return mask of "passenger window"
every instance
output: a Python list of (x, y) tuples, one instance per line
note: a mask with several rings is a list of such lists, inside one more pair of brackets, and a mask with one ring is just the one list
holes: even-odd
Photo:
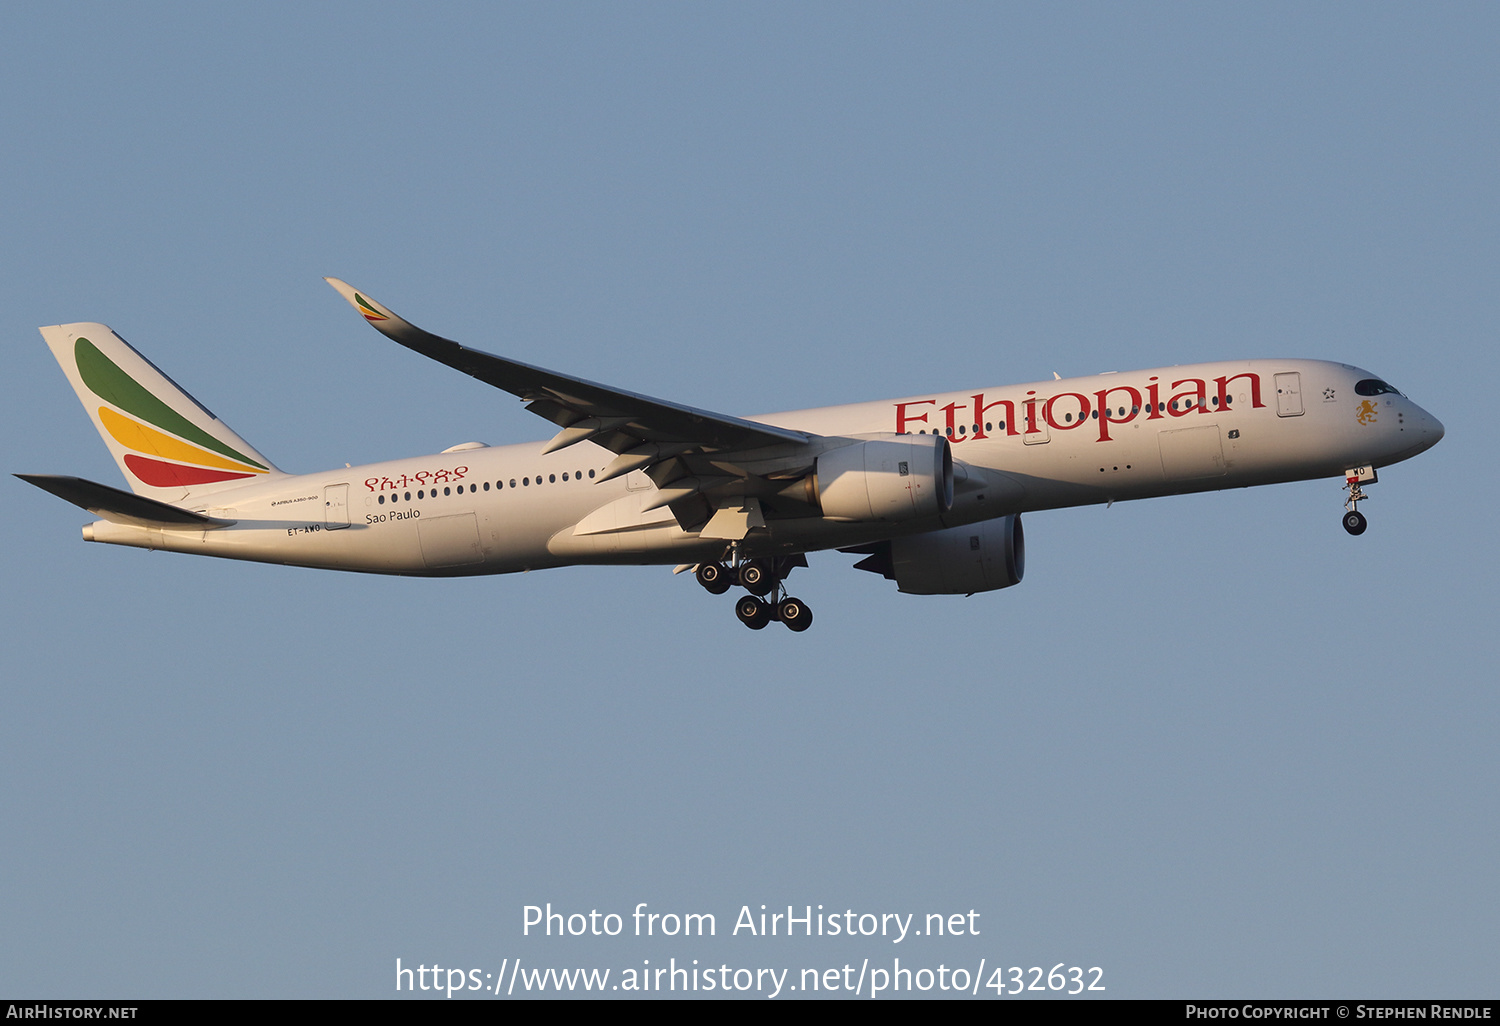
[(556, 474), (549, 474), (549, 483), (556, 483)]

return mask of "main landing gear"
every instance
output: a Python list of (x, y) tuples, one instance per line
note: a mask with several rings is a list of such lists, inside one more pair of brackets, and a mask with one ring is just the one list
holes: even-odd
[(720, 563), (703, 563), (698, 566), (695, 572), (696, 579), (711, 594), (720, 595), (726, 592), (733, 586), (734, 574), (730, 568)]
[(800, 599), (785, 596), (775, 603), (747, 594), (738, 600), (735, 607), (736, 616), (750, 629), (757, 630), (764, 628), (771, 620), (778, 620), (791, 630), (800, 633), (812, 624), (812, 612)]
[(752, 630), (760, 630), (773, 620), (779, 621), (792, 631), (800, 633), (812, 624), (812, 611), (800, 599), (788, 596), (781, 582), (794, 564), (789, 560), (755, 559), (741, 562), (737, 566), (720, 563), (706, 563), (698, 565), (695, 575), (699, 583), (712, 594), (723, 594), (737, 583), (749, 592), (735, 602), (735, 612), (740, 621)]
[(1358, 503), (1368, 498), (1360, 486), (1362, 482), (1374, 482), (1376, 478), (1372, 468), (1356, 468), (1346, 472), (1346, 483), (1345, 487), (1349, 494), (1345, 502), (1345, 511), (1342, 521), (1345, 530), (1352, 536), (1358, 536), (1364, 533), (1368, 526), (1366, 517), (1358, 511)]

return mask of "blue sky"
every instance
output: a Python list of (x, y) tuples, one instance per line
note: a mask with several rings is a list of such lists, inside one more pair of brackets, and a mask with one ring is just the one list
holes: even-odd
[[(1017, 589), (969, 598), (913, 598), (829, 553), (792, 579), (818, 617), (810, 633), (744, 631), (721, 600), (660, 568), (585, 568), (453, 582), (371, 578), (84, 545), (81, 512), (8, 478), (0, 775), (0, 992), (42, 996), (387, 996), (402, 964), (639, 967), (644, 959), (819, 968), (899, 957), (913, 965), (1100, 965), (1109, 996), (1492, 996), (1500, 918), (1495, 497), (1486, 444), (1497, 369), (1497, 11), (1486, 5), (265, 5), (10, 5), (0, 17), (0, 328), (10, 400), (0, 410), (4, 470), (119, 477), (35, 329), (80, 319), (106, 321), (266, 454), (293, 472), (549, 433), (513, 399), (398, 348), (363, 325), (319, 277), (345, 277), (422, 326), (497, 353), (683, 402), (738, 414), (1222, 358), (1300, 356), (1347, 361), (1384, 376), (1445, 422), (1446, 440), (1372, 486), (1365, 537), (1342, 533), (1340, 482), (1315, 482), (1028, 515), (1028, 578)], [(743, 904), (919, 914), (979, 910), (981, 936), (889, 942), (727, 936)], [(700, 940), (522, 937), (522, 906), (549, 902), (564, 910), (714, 912), (720, 935)]]

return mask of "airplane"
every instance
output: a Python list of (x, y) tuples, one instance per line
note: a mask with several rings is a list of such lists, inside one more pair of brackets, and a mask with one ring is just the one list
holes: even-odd
[(742, 418), (637, 394), (475, 350), (422, 330), (340, 279), (327, 282), (383, 335), (407, 348), (516, 396), (557, 430), (548, 442), (499, 446), (467, 441), (436, 454), (302, 475), (286, 474), (102, 323), (76, 323), (39, 329), (131, 487), (129, 492), (69, 475), (15, 475), (102, 518), (82, 528), (87, 541), (308, 567), (385, 574), (442, 577), (509, 573), (578, 564), (675, 564), (715, 595), (742, 587), (734, 613), (755, 631), (775, 620), (798, 633), (812, 624), (811, 608), (786, 590), (785, 578), (813, 552), (835, 550), (864, 556), (855, 566), (891, 579), (903, 594), (974, 594), (1018, 585), (1026, 569), (1022, 514), (1049, 509), (1336, 476), (1345, 481), (1344, 529), (1359, 536), (1368, 524), (1358, 507), (1379, 469), (1416, 456), (1443, 438), (1441, 423), (1384, 380), (1347, 364), (1304, 359), (1217, 362), (931, 394)]

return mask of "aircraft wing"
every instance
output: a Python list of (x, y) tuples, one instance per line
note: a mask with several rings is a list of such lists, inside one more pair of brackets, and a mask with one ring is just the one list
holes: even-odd
[(687, 452), (733, 452), (803, 444), (811, 438), (805, 433), (720, 414), (611, 387), (475, 350), (420, 329), (339, 279), (325, 278), (373, 326), (397, 343), (528, 401), (528, 409), (562, 428), (544, 451), (554, 451), (587, 439), (622, 456), (606, 472), (606, 479)]

